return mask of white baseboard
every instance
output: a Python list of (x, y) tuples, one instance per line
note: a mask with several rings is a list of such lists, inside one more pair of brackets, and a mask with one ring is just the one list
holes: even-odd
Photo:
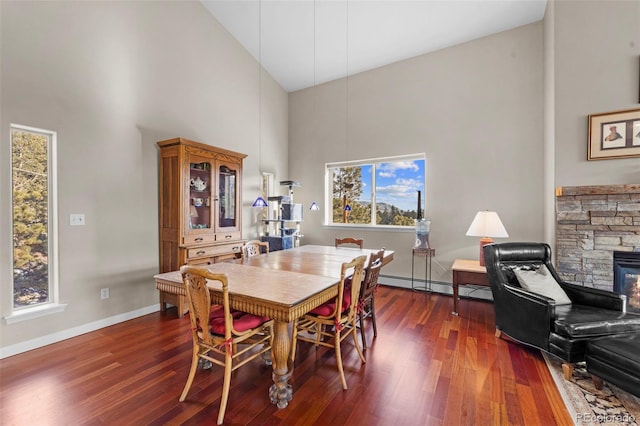
[[(487, 300), (493, 300), (492, 293), (490, 287), (478, 286), (459, 286), (459, 296)], [(410, 278), (380, 275), (379, 280), (379, 284), (408, 289), (412, 288)], [(451, 283), (436, 281), (432, 281), (431, 285), (431, 289), (433, 292), (452, 295), (453, 293), (453, 289)], [(425, 285), (424, 280), (419, 280), (414, 282), (414, 285), (424, 289)]]
[(0, 359), (8, 357), (58, 342), (90, 332), (155, 312), (160, 310), (160, 303), (103, 319), (37, 338), (5, 347), (0, 347)]

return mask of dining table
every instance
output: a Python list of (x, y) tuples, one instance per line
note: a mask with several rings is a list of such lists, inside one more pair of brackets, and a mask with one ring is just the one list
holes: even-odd
[[(214, 263), (205, 267), (213, 273), (227, 273), (231, 308), (257, 315), (271, 317), (274, 321), (274, 333), (271, 352), (273, 385), (269, 388), (269, 397), (271, 402), (281, 409), (287, 406), (293, 395), (293, 389), (289, 383), (293, 370), (292, 344), (289, 324), (315, 308), (337, 296), (342, 264), (362, 255), (368, 256), (378, 250), (316, 245), (305, 245), (297, 247), (228, 262)], [(183, 285), (180, 271), (173, 271), (154, 275), (157, 287), (165, 285), (178, 286)], [(222, 294), (219, 286), (211, 285), (210, 290), (213, 303), (222, 303)], [(394, 252), (390, 250), (385, 250), (383, 265), (392, 261)]]

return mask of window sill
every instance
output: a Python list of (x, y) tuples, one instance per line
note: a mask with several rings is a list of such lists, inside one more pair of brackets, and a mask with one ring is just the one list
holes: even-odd
[(4, 322), (8, 325), (56, 313), (64, 311), (67, 305), (66, 304), (51, 303), (29, 308), (26, 308), (16, 311), (9, 315), (4, 317)]
[(325, 224), (322, 226), (326, 229), (354, 229), (368, 231), (382, 231), (386, 232), (415, 233), (415, 227), (405, 227), (395, 226), (375, 225), (353, 224)]

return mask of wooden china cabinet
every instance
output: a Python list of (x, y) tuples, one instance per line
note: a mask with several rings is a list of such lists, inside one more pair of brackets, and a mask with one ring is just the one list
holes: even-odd
[[(182, 138), (176, 138), (157, 142), (160, 149), (159, 183), (160, 191), (160, 212), (159, 216), (160, 230), (160, 273), (178, 270), (183, 264), (198, 265), (205, 265), (240, 256), (243, 243), (241, 217), (242, 162), (246, 155)], [(163, 300), (161, 290), (161, 305)]]

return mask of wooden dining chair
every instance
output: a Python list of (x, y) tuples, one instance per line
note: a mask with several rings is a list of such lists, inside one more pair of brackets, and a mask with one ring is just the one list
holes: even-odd
[[(181, 403), (185, 400), (193, 382), (200, 358), (201, 360), (224, 367), (224, 375), (222, 393), (217, 423), (222, 424), (229, 394), (231, 373), (248, 362), (270, 351), (272, 342), (273, 320), (239, 311), (231, 311), (229, 300), (228, 279), (226, 274), (215, 274), (206, 269), (185, 265), (180, 269), (185, 287), (190, 310), (189, 314), (192, 328), (193, 350), (191, 366), (188, 378), (179, 400)], [(223, 300), (224, 317), (212, 317), (210, 309), (211, 297), (207, 284), (221, 287)]]
[(242, 247), (242, 254), (243, 258), (247, 258), (262, 254), (263, 253), (269, 253), (269, 242), (264, 242), (257, 240), (252, 240), (245, 243)]
[[(342, 364), (341, 347), (341, 342), (350, 335), (352, 335), (355, 346), (362, 362), (367, 362), (358, 342), (356, 334), (357, 304), (360, 287), (364, 273), (364, 264), (367, 256), (359, 256), (350, 262), (342, 264), (337, 297), (312, 310), (294, 323), (292, 341), (292, 362), (295, 358), (297, 341), (304, 341), (323, 346), (334, 348), (343, 389), (347, 390), (347, 385)], [(345, 291), (345, 281), (351, 271), (352, 283), (350, 291)]]
[(371, 253), (367, 267), (365, 271), (364, 278), (361, 286), (358, 304), (358, 308), (359, 322), (363, 347), (366, 351), (367, 345), (365, 331), (365, 319), (370, 317), (373, 326), (374, 334), (374, 338), (377, 337), (377, 328), (375, 312), (375, 295), (378, 285), (378, 280), (382, 264), (382, 260), (384, 256), (385, 249), (384, 248), (374, 253)]
[(346, 237), (344, 238), (335, 238), (335, 247), (338, 247), (344, 245), (356, 245), (361, 249), (362, 249), (364, 244), (364, 240), (361, 238)]

